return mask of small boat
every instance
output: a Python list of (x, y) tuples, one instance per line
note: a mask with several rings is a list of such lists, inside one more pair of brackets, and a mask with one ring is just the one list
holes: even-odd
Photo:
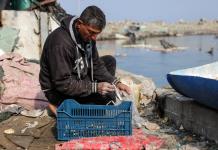
[(167, 74), (167, 79), (171, 86), (178, 92), (183, 95), (187, 97), (193, 98), (196, 101), (209, 107), (213, 108), (218, 109), (218, 61), (216, 62), (196, 67), (180, 70), (174, 71)]

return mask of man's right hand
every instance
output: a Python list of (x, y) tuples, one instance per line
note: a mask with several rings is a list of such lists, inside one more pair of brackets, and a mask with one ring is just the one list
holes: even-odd
[(99, 94), (104, 95), (111, 92), (115, 91), (115, 87), (111, 84), (107, 82), (99, 82), (97, 88), (98, 93), (101, 93)]

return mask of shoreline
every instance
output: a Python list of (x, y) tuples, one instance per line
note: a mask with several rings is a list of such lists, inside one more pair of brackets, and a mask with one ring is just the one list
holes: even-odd
[(201, 19), (198, 21), (188, 22), (181, 20), (175, 23), (167, 23), (163, 21), (149, 22), (136, 22), (130, 21), (112, 22), (108, 22), (105, 29), (104, 28), (103, 32), (99, 35), (98, 40), (110, 40), (125, 39), (127, 40), (131, 37), (126, 33), (129, 32), (134, 33), (135, 35), (136, 40), (142, 40), (149, 37), (162, 37), (177, 36), (198, 35), (218, 35), (218, 20), (205, 20)]

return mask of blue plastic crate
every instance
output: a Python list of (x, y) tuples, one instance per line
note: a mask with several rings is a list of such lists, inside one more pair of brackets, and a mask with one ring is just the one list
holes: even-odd
[(57, 135), (58, 140), (67, 140), (79, 138), (84, 137), (107, 136), (128, 135), (132, 135), (132, 103), (129, 101), (124, 101), (119, 105), (116, 106), (112, 105), (86, 105), (77, 103), (74, 99), (68, 99), (63, 102), (57, 109), (57, 129), (58, 137)]

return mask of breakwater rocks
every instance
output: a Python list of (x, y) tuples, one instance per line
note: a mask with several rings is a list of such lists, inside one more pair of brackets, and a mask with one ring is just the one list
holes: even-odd
[(218, 33), (218, 20), (208, 20), (200, 19), (199, 21), (191, 22), (187, 22), (183, 20), (179, 20), (178, 22), (174, 23), (168, 23), (160, 21), (144, 23), (145, 22), (135, 22), (129, 21), (115, 22), (111, 22), (107, 23), (105, 30), (99, 35), (98, 40), (104, 40), (125, 39), (129, 39), (129, 38), (138, 40), (147, 38), (147, 37), (168, 36), (176, 36), (191, 35), (195, 35), (212, 34), (217, 35)]

